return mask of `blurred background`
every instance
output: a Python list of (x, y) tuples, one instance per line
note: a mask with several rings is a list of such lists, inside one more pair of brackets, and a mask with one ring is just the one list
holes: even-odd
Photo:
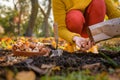
[[(51, 7), (51, 0), (0, 0), (0, 37), (6, 36), (10, 37), (11, 36), (25, 36), (32, 37), (30, 36), (39, 37), (46, 37), (53, 36), (53, 31), (52, 27), (53, 23), (52, 8)], [(112, 0), (114, 1), (116, 6), (119, 8), (120, 6), (120, 0)]]

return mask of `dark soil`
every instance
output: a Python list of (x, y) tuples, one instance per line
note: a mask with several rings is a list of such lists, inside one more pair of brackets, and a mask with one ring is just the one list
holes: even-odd
[[(59, 57), (59, 56), (54, 57), (50, 58), (51, 57), (38, 56), (28, 57), (28, 58), (24, 60), (24, 58), (22, 61), (22, 59), (17, 62), (12, 61), (10, 62), (14, 64), (8, 64), (7, 61), (8, 63), (7, 59), (5, 60), (1, 60), (0, 63), (0, 71), (3, 72), (3, 73), (0, 73), (0, 75), (4, 74), (4, 70), (5, 68), (10, 69), (14, 71), (14, 72), (18, 71), (27, 70), (27, 71), (29, 70), (33, 70), (36, 74), (40, 73), (35, 70), (34, 70), (29, 67), (28, 68), (28, 64), (32, 66), (34, 66), (41, 69), (41, 65), (45, 64), (48, 65), (52, 65), (50, 64), (57, 66), (59, 66), (61, 70), (59, 71), (54, 71), (56, 75), (57, 74), (61, 74), (62, 72), (71, 71), (75, 71), (82, 70), (84, 65), (89, 65), (97, 63), (101, 63), (100, 64), (99, 66), (96, 66), (89, 69), (94, 72), (108, 71), (109, 68), (114, 68), (119, 67), (120, 63), (120, 52), (115, 52), (105, 51), (101, 51), (99, 52), (103, 53), (113, 60), (117, 65), (118, 66), (114, 66), (114, 65), (110, 63), (110, 61), (106, 59), (103, 55), (99, 54), (87, 53), (86, 52), (80, 53), (74, 53), (72, 54), (65, 51), (64, 51), (62, 56)], [(0, 58), (3, 58), (1, 57), (6, 56), (12, 54), (12, 52), (10, 51), (1, 51), (0, 54)], [(29, 63), (27, 63), (27, 60), (33, 60)], [(3, 66), (2, 64), (7, 64)]]

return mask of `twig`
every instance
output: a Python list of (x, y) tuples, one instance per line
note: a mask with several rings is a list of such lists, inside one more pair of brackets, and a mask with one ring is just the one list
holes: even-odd
[(58, 47), (58, 27), (57, 23), (55, 23), (53, 24), (54, 30), (54, 34), (56, 45), (56, 50)]

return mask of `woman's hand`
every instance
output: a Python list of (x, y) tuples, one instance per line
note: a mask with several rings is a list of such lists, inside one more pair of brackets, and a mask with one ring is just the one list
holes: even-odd
[(89, 40), (85, 38), (76, 36), (75, 37), (74, 35), (73, 40), (75, 43), (80, 49), (80, 50), (85, 51), (89, 49), (93, 46), (93, 43)]

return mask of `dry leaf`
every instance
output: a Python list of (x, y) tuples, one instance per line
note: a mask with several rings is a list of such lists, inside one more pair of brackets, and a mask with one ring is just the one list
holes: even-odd
[(116, 75), (112, 74), (114, 75), (109, 75), (109, 79), (107, 80), (120, 80), (120, 78)]
[(57, 71), (55, 70), (59, 71), (61, 70), (60, 67), (60, 66), (56, 66), (52, 68), (53, 71)]
[(32, 71), (24, 71), (17, 73), (17, 74), (15, 78), (17, 79), (15, 80), (35, 80), (36, 76), (34, 72)]
[(13, 80), (14, 76), (14, 73), (12, 71), (8, 70), (6, 75), (6, 79), (9, 80)]
[(119, 68), (115, 70), (115, 72), (109, 75), (109, 80), (120, 80), (120, 69)]
[(4, 28), (0, 25), (0, 34), (3, 34), (5, 32)]
[(0, 62), (5, 61), (6, 61), (6, 56), (2, 56), (4, 57), (0, 57)]
[(44, 64), (42, 64), (41, 67), (43, 69), (49, 69), (55, 66), (56, 65), (48, 64), (50, 65)]
[(108, 73), (103, 71), (99, 76), (97, 76), (96, 80), (110, 80), (108, 79), (105, 79), (105, 76), (107, 78), (108, 74)]
[(93, 64), (85, 65), (81, 68), (86, 69), (93, 69), (97, 67), (100, 67), (100, 63), (97, 63)]
[(98, 47), (99, 46), (95, 45), (88, 50), (87, 51), (87, 52), (91, 52), (96, 54), (100, 53), (98, 51)]

